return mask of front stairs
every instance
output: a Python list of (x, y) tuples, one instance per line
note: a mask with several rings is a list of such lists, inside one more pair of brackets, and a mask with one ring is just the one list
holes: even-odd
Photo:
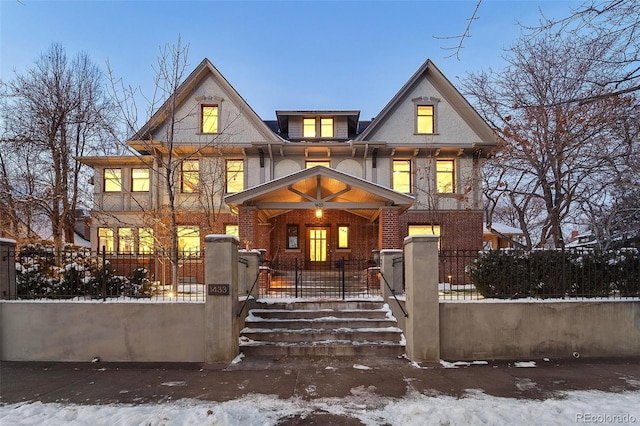
[(331, 301), (304, 300), (287, 303), (283, 302), (269, 303), (268, 299), (258, 300), (256, 308), (250, 311), (240, 335), (240, 351), (247, 356), (351, 356), (358, 355), (381, 356), (401, 356), (405, 351), (404, 336), (389, 308), (380, 301), (365, 300)]

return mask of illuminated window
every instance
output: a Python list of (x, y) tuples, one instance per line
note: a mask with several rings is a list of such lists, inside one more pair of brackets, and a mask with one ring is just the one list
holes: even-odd
[(149, 178), (150, 174), (148, 168), (138, 169), (140, 168), (135, 168), (131, 170), (131, 190), (134, 192), (149, 192)]
[(236, 193), (242, 191), (244, 188), (244, 164), (243, 160), (226, 160), (226, 193)]
[(118, 228), (118, 253), (124, 254), (133, 253), (134, 251), (134, 243), (133, 228)]
[(406, 193), (411, 193), (411, 160), (393, 160), (393, 189), (399, 192)]
[(108, 228), (98, 228), (98, 250), (101, 252), (114, 252), (114, 233), (112, 229)]
[(203, 105), (201, 110), (202, 118), (201, 116), (202, 125), (201, 129), (202, 133), (218, 133), (218, 117), (219, 109), (217, 105)]
[(416, 129), (418, 134), (434, 134), (434, 106), (430, 105), (417, 105)]
[(153, 230), (150, 228), (138, 228), (138, 253), (142, 254), (146, 254), (153, 253), (154, 247)]
[(342, 225), (338, 226), (338, 248), (349, 248), (349, 226), (347, 225)]
[(331, 167), (330, 166), (330, 161), (308, 161), (305, 163), (305, 167), (307, 168), (311, 168), (315, 166)]
[(237, 237), (239, 237), (239, 229), (238, 225), (234, 224), (228, 224), (226, 225), (225, 226), (225, 234), (230, 235)]
[[(409, 225), (408, 230), (408, 236), (419, 235), (441, 235), (441, 229), (439, 225)], [(438, 241), (438, 249), (440, 249), (440, 238)]]
[(436, 169), (436, 187), (438, 193), (454, 193), (455, 189), (454, 182), (455, 184), (454, 175), (454, 160), (437, 160)]
[(178, 226), (177, 230), (179, 255), (182, 257), (198, 256), (200, 252), (200, 232), (198, 227), (190, 226)]
[(316, 119), (314, 118), (304, 118), (303, 121), (303, 137), (308, 138), (315, 138), (317, 134), (316, 129)]
[(181, 192), (186, 193), (193, 193), (198, 190), (199, 182), (199, 160), (185, 160), (182, 162), (181, 179)]
[(299, 233), (298, 235), (299, 230), (298, 225), (293, 224), (293, 225), (289, 224), (291, 225), (287, 225), (287, 249), (298, 249), (299, 247)]
[(320, 121), (320, 137), (327, 138), (332, 138), (334, 135), (334, 122), (333, 118), (321, 118)]
[(122, 189), (122, 170), (118, 168), (109, 168), (104, 170), (104, 180), (103, 184), (104, 192), (120, 192)]

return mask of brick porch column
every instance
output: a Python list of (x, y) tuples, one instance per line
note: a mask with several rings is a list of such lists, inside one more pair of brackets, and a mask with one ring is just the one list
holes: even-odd
[(391, 206), (380, 207), (379, 222), (379, 231), (378, 248), (379, 250), (390, 249), (402, 249), (400, 238), (399, 219), (399, 208)]
[(238, 209), (238, 222), (240, 246), (242, 248), (246, 248), (246, 244), (248, 241), (250, 245), (249, 249), (256, 247), (258, 243), (257, 239), (258, 237), (258, 209), (254, 206), (240, 206)]

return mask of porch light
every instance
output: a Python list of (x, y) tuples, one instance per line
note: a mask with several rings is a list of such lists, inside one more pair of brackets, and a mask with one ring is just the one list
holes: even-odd
[(315, 217), (319, 219), (322, 218), (323, 214), (322, 209), (318, 208), (315, 211)]

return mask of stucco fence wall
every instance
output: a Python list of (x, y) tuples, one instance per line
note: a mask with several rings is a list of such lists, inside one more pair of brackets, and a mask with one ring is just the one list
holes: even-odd
[[(570, 358), (576, 353), (583, 358), (640, 356), (640, 301), (588, 301), (540, 301), (524, 302), (508, 301), (500, 302), (478, 301), (473, 302), (439, 301), (439, 330), (431, 330), (439, 333), (441, 360), (465, 360), (504, 359), (508, 360), (552, 358)], [(406, 326), (404, 317), (395, 300), (387, 299), (388, 303), (403, 330)], [(400, 301), (404, 308), (404, 300)]]
[(139, 303), (19, 302), (13, 301), (0, 303), (0, 361), (90, 361), (97, 355), (102, 361), (117, 362), (203, 362), (205, 358), (205, 303)]

